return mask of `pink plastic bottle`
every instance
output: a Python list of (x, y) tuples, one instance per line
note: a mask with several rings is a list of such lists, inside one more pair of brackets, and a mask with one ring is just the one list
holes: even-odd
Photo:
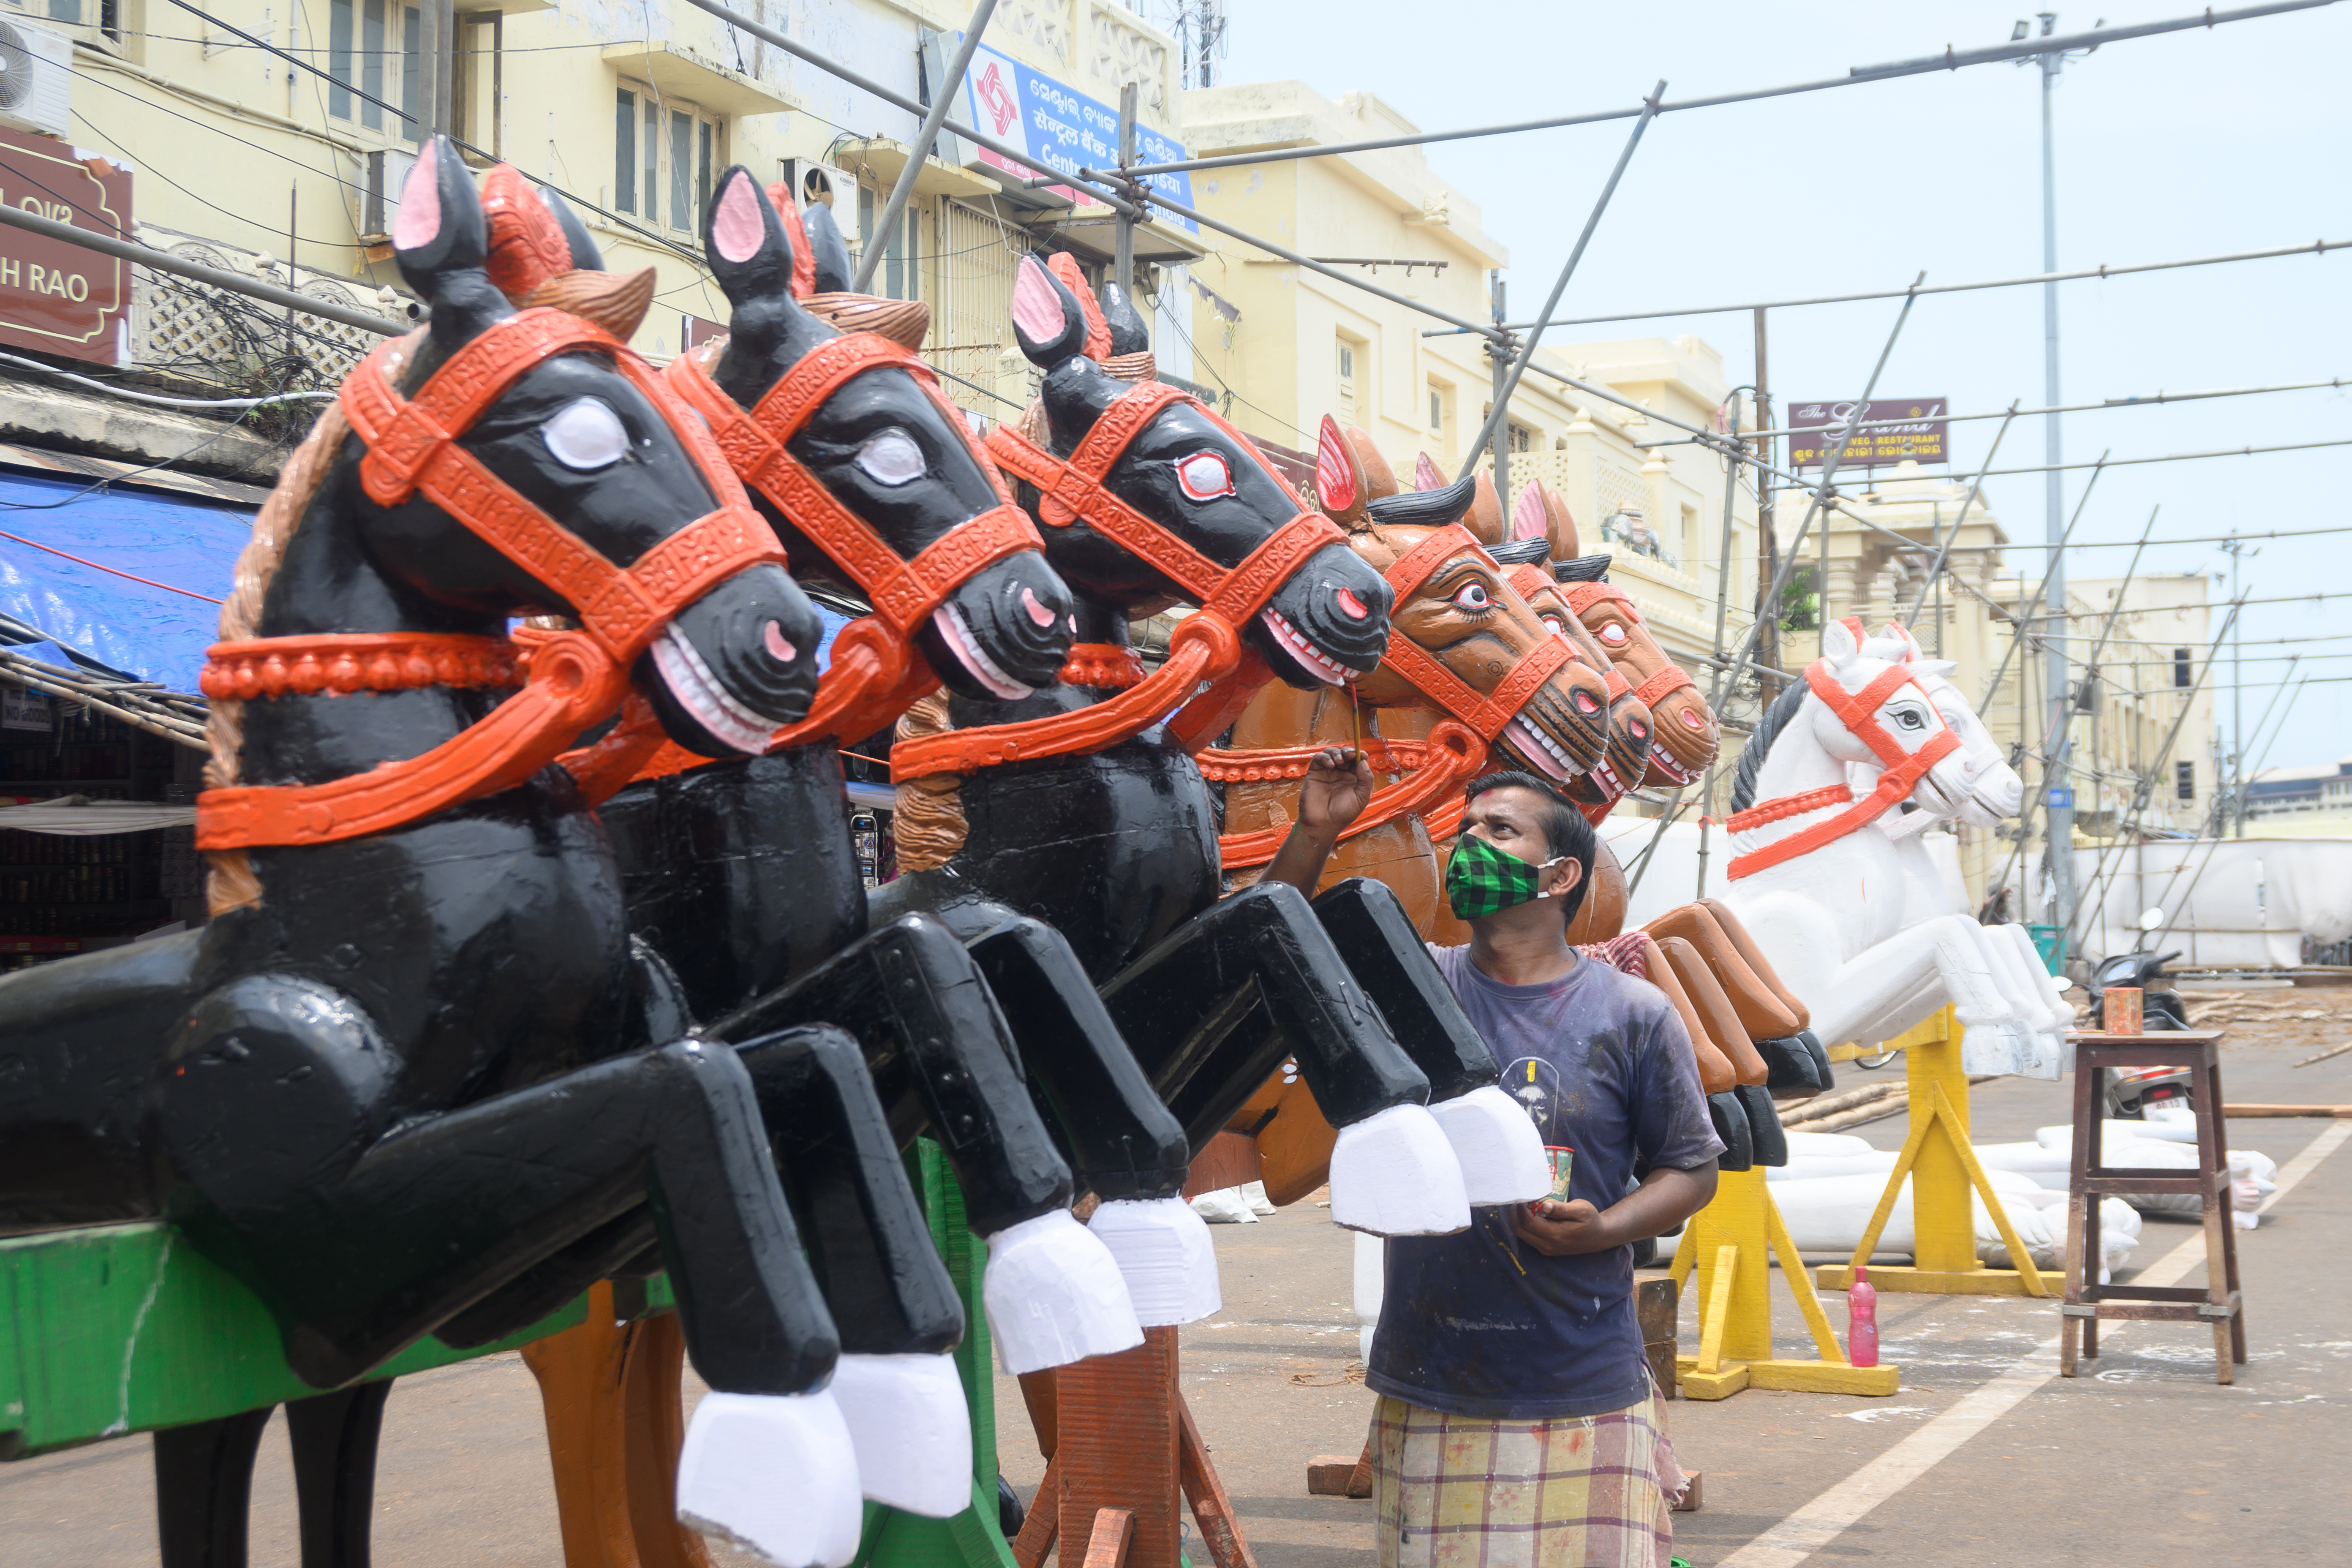
[(1878, 1363), (1878, 1328), (1875, 1316), (1876, 1290), (1868, 1281), (1866, 1267), (1856, 1266), (1847, 1294), (1849, 1311), (1848, 1351), (1850, 1364), (1858, 1368), (1875, 1367)]

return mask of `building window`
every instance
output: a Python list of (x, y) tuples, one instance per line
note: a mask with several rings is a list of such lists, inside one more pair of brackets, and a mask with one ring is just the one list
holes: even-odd
[(1697, 510), (1693, 506), (1684, 503), (1680, 508), (1680, 532), (1682, 559), (1685, 562), (1693, 563), (1693, 568), (1702, 558), (1702, 553)]
[(2195, 767), (2193, 762), (2182, 761), (2177, 763), (2175, 768), (2175, 785), (2177, 798), (2183, 801), (2192, 801), (2196, 798), (2195, 781)]
[(501, 100), (503, 94), (502, 68), (503, 13), (465, 13), (455, 17), (453, 55), (450, 133), (457, 139), (482, 148), (495, 159), (503, 158)]
[(2185, 647), (2177, 647), (2173, 654), (2174, 686), (2178, 689), (2187, 689), (2193, 685), (2191, 671), (2191, 650)]
[(643, 88), (625, 87), (616, 89), (614, 209), (638, 216), (652, 226), (691, 234), (698, 230), (709, 199), (714, 166), (723, 162), (723, 130), (719, 122), (691, 105), (662, 100), (660, 95)]
[(1434, 389), (1429, 392), (1429, 428), (1433, 435), (1443, 431), (1443, 410), (1441, 395)]
[(1363, 423), (1358, 413), (1358, 370), (1364, 345), (1359, 342), (1343, 337), (1338, 340), (1336, 345), (1337, 393), (1336, 418), (1342, 426), (1355, 426)]
[(1528, 427), (1514, 422), (1508, 422), (1508, 450), (1514, 454), (1529, 452), (1533, 447), (1533, 432)]
[[(398, 103), (401, 112), (392, 130), (408, 142), (419, 142), (417, 91), (421, 78), (418, 60), (422, 41), (422, 17), (416, 6), (395, 6), (391, 0), (330, 0), (328, 63), (331, 80), (328, 95), (329, 113), (375, 132), (387, 129), (383, 103)], [(396, 30), (399, 47), (391, 47)]]

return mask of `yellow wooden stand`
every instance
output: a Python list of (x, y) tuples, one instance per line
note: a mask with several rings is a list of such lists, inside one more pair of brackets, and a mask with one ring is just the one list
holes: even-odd
[[(1870, 1265), (1869, 1280), (1881, 1292), (2052, 1296), (2051, 1279), (2034, 1268), (1969, 1144), (1968, 1078), (1960, 1064), (1961, 1027), (1949, 1005), (1886, 1045), (1902, 1048), (1906, 1058), (1910, 1129), (1885, 1191), (1849, 1265), (1820, 1265), (1814, 1278), (1822, 1288), (1845, 1289), (1854, 1264), (1866, 1264), (1898, 1200), (1906, 1175), (1911, 1178), (1915, 1231), (1914, 1267)], [(1977, 1256), (1970, 1197), (1972, 1187), (1981, 1197), (2018, 1268), (1988, 1269)]]
[[(1698, 1272), (1702, 1327), (1697, 1355), (1677, 1357), (1678, 1383), (1685, 1398), (1720, 1400), (1748, 1387), (1883, 1396), (1896, 1394), (1900, 1370), (1891, 1364), (1862, 1369), (1849, 1365), (1768, 1188), (1765, 1170), (1759, 1168), (1721, 1174), (1715, 1198), (1686, 1226), (1671, 1267), (1678, 1286), (1686, 1289), (1694, 1267)], [(1772, 1345), (1769, 1257), (1774, 1253), (1815, 1344), (1819, 1359), (1775, 1359)]]

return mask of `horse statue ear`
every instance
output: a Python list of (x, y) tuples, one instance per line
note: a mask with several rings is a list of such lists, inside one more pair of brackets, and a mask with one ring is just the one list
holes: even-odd
[(1509, 529), (1509, 538), (1513, 541), (1541, 539), (1549, 540), (1550, 519), (1539, 481), (1530, 479), (1524, 486), (1514, 506)]
[(1823, 656), (1835, 664), (1843, 665), (1852, 661), (1861, 654), (1861, 641), (1853, 628), (1842, 618), (1825, 621), (1822, 630), (1822, 647)]
[(845, 239), (829, 206), (821, 203), (801, 209), (800, 216), (814, 262), (814, 288), (816, 292), (848, 292), (854, 274)]
[(1108, 352), (1113, 357), (1149, 352), (1150, 346), (1148, 325), (1133, 301), (1129, 291), (1116, 279), (1107, 279), (1099, 291), (1099, 308), (1108, 333)]
[(1565, 500), (1549, 485), (1543, 485), (1541, 492), (1549, 518), (1549, 535), (1551, 546), (1550, 554), (1554, 560), (1572, 560), (1580, 554), (1580, 547), (1577, 527)]
[(1901, 622), (1889, 619), (1879, 634), (1882, 637), (1900, 641), (1906, 647), (1906, 663), (1919, 664), (1924, 660), (1924, 650), (1914, 634)]
[(562, 195), (551, 187), (541, 184), (538, 190), (539, 196), (552, 216), (569, 250), (571, 266), (575, 270), (602, 272), (607, 269), (601, 250), (577, 213)]
[(1369, 499), (1381, 499), (1400, 493), (1401, 489), (1392, 468), (1368, 434), (1360, 428), (1349, 426), (1344, 433), (1363, 473)]
[(1482, 544), (1492, 546), (1503, 542), (1506, 537), (1506, 527), (1499, 498), (1490, 477), (1483, 472), (1475, 475), (1474, 498), (1463, 522)]
[(1418, 490), (1430, 490), (1443, 488), (1445, 482), (1440, 471), (1425, 450), (1416, 454), (1414, 488)]
[(433, 338), (451, 346), (467, 340), (513, 310), (488, 276), (488, 226), (470, 173), (447, 138), (436, 135), (423, 151), (404, 183), (392, 237), (395, 258), (404, 280), (431, 308)]
[(1013, 321), (1017, 342), (1025, 357), (1048, 373), (1086, 352), (1089, 324), (1076, 295), (1034, 254), (1024, 258), (1017, 266), (1012, 305)]
[[(748, 170), (738, 164), (722, 174), (705, 219), (706, 249), (712, 273), (731, 306), (728, 359), (748, 354), (763, 361), (781, 350), (793, 349), (794, 360), (835, 331), (800, 305), (795, 292), (796, 268), (805, 273), (805, 264), (778, 209)], [(729, 381), (723, 365), (719, 374), (722, 386)]]
[(1362, 518), (1368, 497), (1368, 488), (1360, 460), (1334, 420), (1327, 413), (1318, 425), (1314, 487), (1318, 504), (1328, 516), (1344, 525), (1351, 525)]

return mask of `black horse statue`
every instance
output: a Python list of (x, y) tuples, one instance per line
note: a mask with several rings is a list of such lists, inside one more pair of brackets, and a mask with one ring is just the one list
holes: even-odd
[[(0, 1227), (24, 1230), (161, 1215), (249, 1286), (276, 1316), (292, 1369), (320, 1390), (342, 1390), (425, 1334), (479, 1344), (536, 1321), (551, 1288), (588, 1265), (669, 1270), (689, 1354), (714, 1392), (697, 1412), (680, 1475), (680, 1512), (786, 1563), (846, 1563), (861, 1522), (856, 1458), (827, 1383), (840, 1343), (782, 1184), (841, 1192), (887, 1252), (920, 1245), (922, 1224), (855, 1040), (836, 1028), (801, 1026), (728, 1047), (691, 1037), (675, 982), (629, 934), (619, 873), (596, 815), (554, 757), (635, 692), (679, 743), (715, 753), (801, 719), (816, 689), (817, 618), (702, 426), (620, 342), (578, 314), (514, 307), (492, 280), (485, 211), (457, 153), (435, 138), (405, 185), (393, 242), (404, 274), (430, 306), (429, 326), (373, 353), (292, 461), (242, 558), (206, 678), (215, 754), (197, 830), (213, 860), (212, 920), (198, 932), (50, 965), (0, 982), (0, 1057), (14, 1071), (0, 1113)], [(242, 1504), (260, 1423), (244, 1416), (156, 1435), (165, 1561), (205, 1562)], [(381, 1396), (357, 1406), (343, 1392), (332, 1420), (294, 1423), (315, 1475), (333, 1479), (372, 1448)], [(578, 626), (520, 647), (505, 635), (516, 615), (567, 616)]]
[[(1391, 894), (1377, 884), (1350, 880), (1310, 903), (1291, 887), (1263, 884), (1222, 900), (1215, 820), (1198, 767), (1164, 720), (1207, 678), (1245, 670), (1302, 688), (1339, 683), (1377, 665), (1387, 639), (1391, 589), (1328, 521), (1310, 511), (1246, 439), (1172, 386), (1116, 380), (1097, 361), (1146, 350), (1142, 321), (1114, 289), (1108, 320), (1092, 320), (1078, 298), (1034, 257), (1020, 264), (1013, 327), (1025, 355), (1046, 371), (1041, 408), (989, 438), (1045, 537), (1048, 561), (1076, 591), (1078, 652), (1062, 683), (1019, 699), (949, 696), (903, 723), (891, 760), (900, 787), (902, 875), (874, 894), (877, 919), (924, 910), (971, 938), (1018, 916), (1045, 919), (1066, 933), (1128, 1044), (1196, 1148), (1289, 1056), (1340, 1135), (1332, 1161), (1332, 1217), (1379, 1235), (1444, 1232), (1467, 1224), (1469, 1205), (1538, 1195), (1543, 1164), (1526, 1120), (1495, 1087), (1496, 1068)], [(1160, 671), (1147, 678), (1129, 648), (1129, 617), (1176, 601), (1194, 604)]]
[[(847, 254), (823, 207), (788, 226), (746, 170), (722, 175), (707, 222), (708, 256), (733, 309), (730, 336), (672, 364), (668, 379), (705, 417), (790, 552), (793, 570), (870, 602), (873, 614), (840, 633), (826, 685), (865, 683), (828, 729), (797, 726), (763, 756), (701, 764), (627, 784), (603, 808), (624, 872), (633, 926), (674, 965), (690, 1008), (718, 1039), (823, 1020), (856, 1033), (899, 1139), (928, 1131), (940, 1142), (963, 1187), (969, 1222), (991, 1245), (984, 1290), (999, 1351), (1012, 1371), (1029, 1372), (1139, 1343), (1141, 1327), (1105, 1243), (1069, 1216), (1072, 1175), (1046, 1121), (1076, 1149), (1181, 1181), (1185, 1142), (1110, 1026), (1084, 973), (1055, 931), (1033, 920), (1009, 921), (986, 945), (1023, 994), (1055, 1000), (1056, 1028), (1026, 1077), (987, 978), (958, 936), (929, 916), (908, 914), (870, 931), (835, 744), (883, 728), (929, 686), (975, 698), (1014, 698), (1055, 679), (1070, 644), (1071, 595), (1044, 561), (1035, 534), (919, 360), (874, 333), (841, 333), (793, 297), (796, 249), (807, 247), (820, 299), (847, 287)], [(900, 1353), (908, 1335), (893, 1318), (846, 1310), (842, 1269), (826, 1270), (848, 1352)], [(1199, 1218), (1179, 1202), (1158, 1210), (1162, 1224), (1206, 1236)], [(1095, 1191), (1116, 1206), (1132, 1198), (1131, 1181), (1102, 1181)], [(926, 1478), (961, 1508), (965, 1482), (945, 1472)], [(1114, 1121), (1147, 1140), (1101, 1148)], [(912, 1261), (875, 1258), (882, 1276), (859, 1301)]]

